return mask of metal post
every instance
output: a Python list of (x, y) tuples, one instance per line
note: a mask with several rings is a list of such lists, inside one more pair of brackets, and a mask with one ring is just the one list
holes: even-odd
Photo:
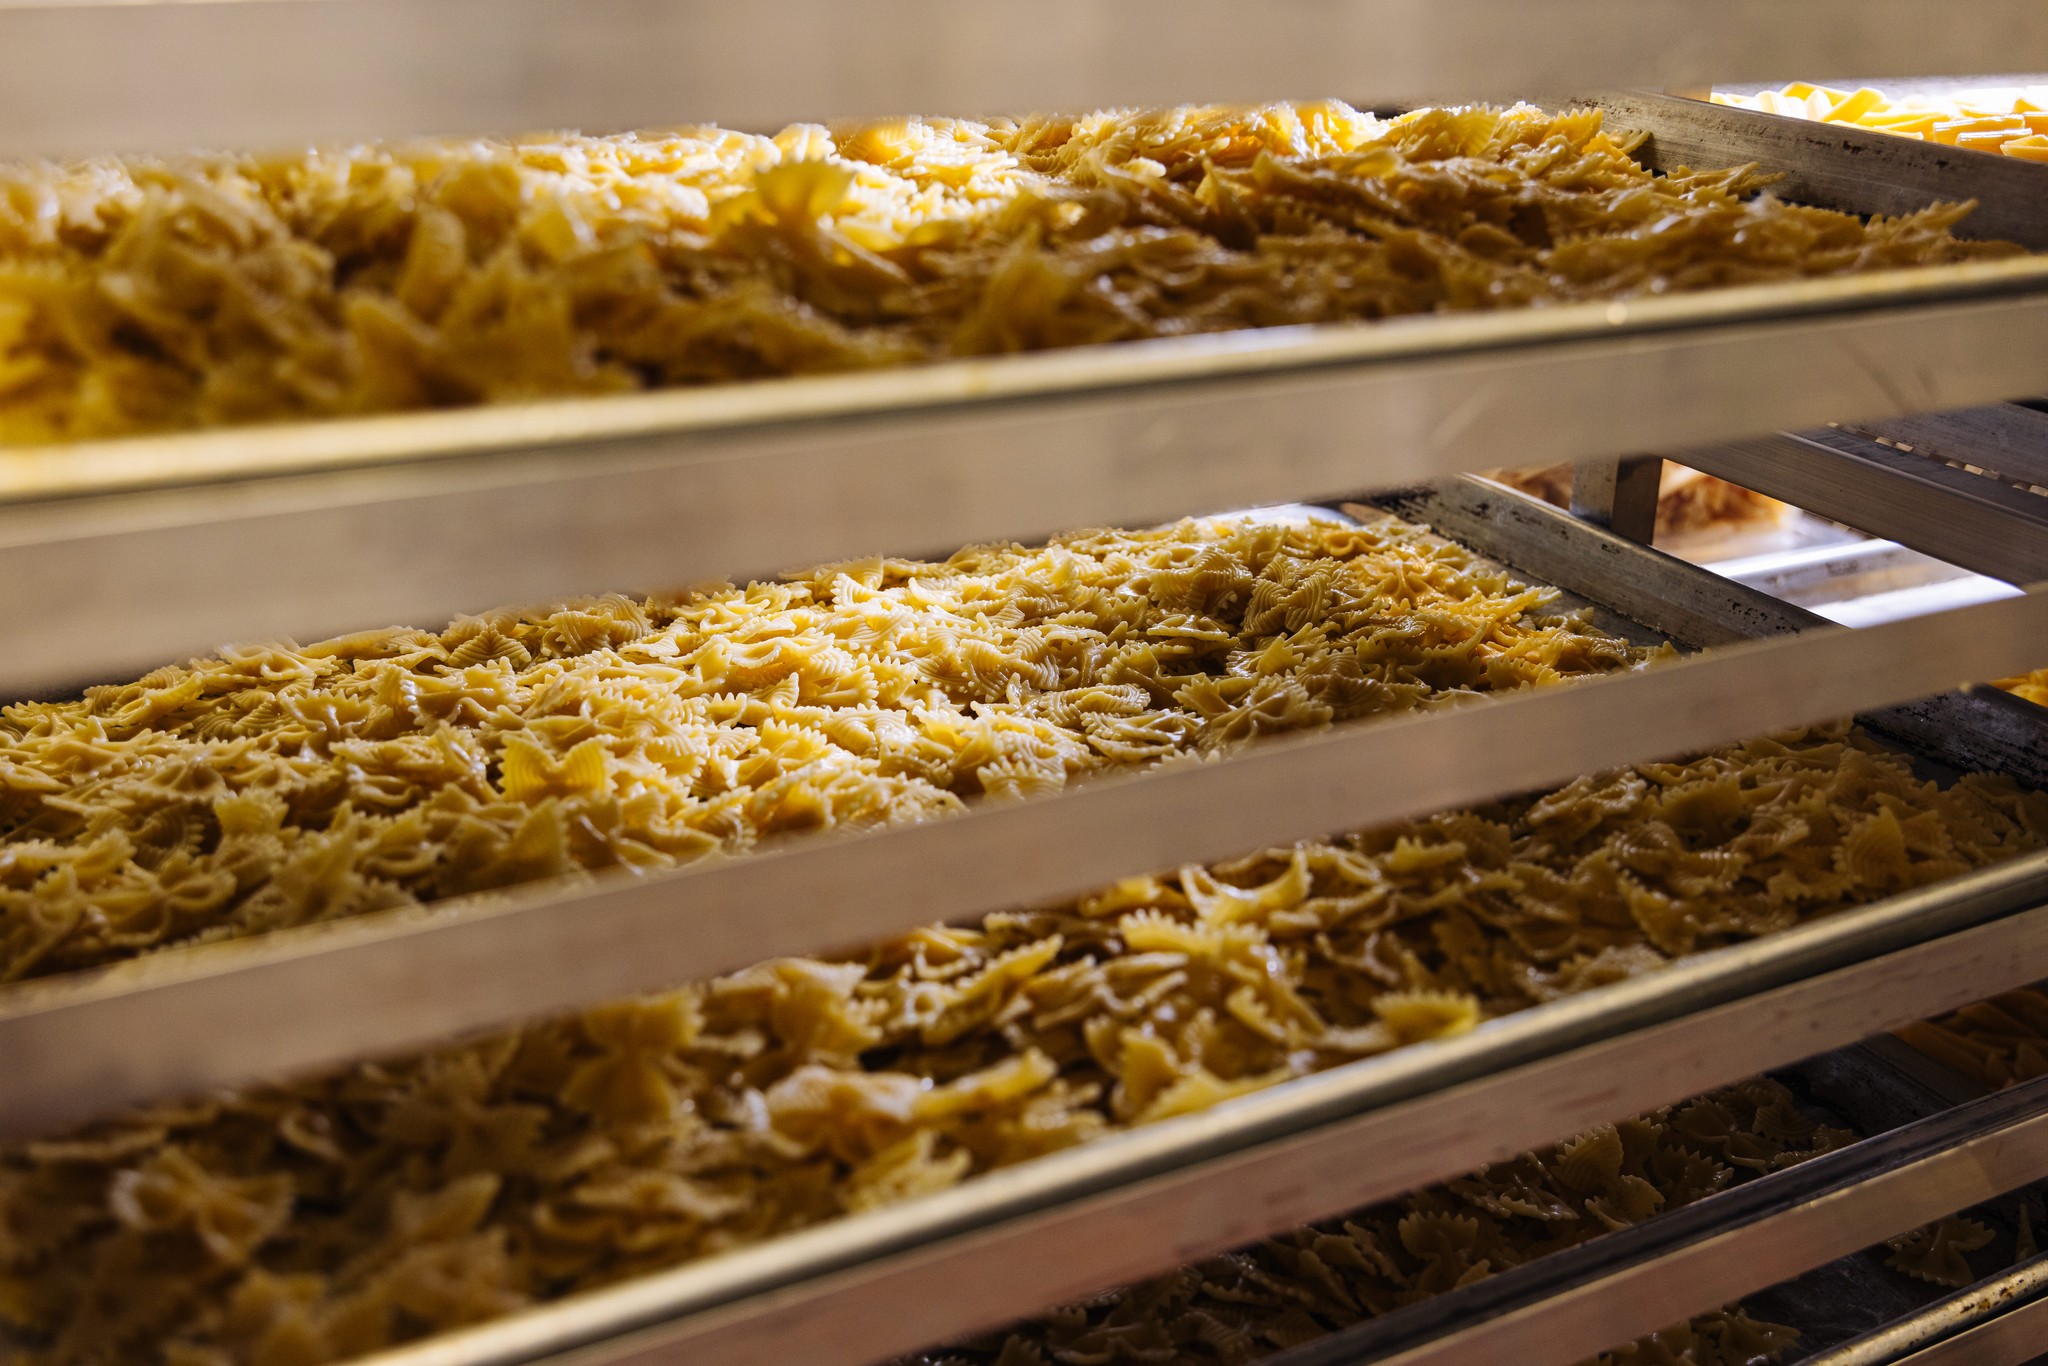
[(1575, 515), (1603, 526), (1628, 539), (1646, 545), (1653, 541), (1663, 460), (1655, 456), (1636, 456), (1617, 459), (1583, 461), (1574, 465), (1570, 511)]

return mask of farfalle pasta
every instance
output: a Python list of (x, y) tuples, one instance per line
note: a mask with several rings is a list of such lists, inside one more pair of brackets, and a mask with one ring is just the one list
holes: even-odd
[[(971, 1339), (903, 1358), (895, 1366), (1087, 1366), (1107, 1362), (1241, 1366), (1546, 1256), (1855, 1141), (1853, 1132), (1816, 1124), (1783, 1085), (1758, 1079), (1581, 1135), (1376, 1207), (1310, 1226)], [(1778, 1360), (1797, 1335), (1792, 1329), (1756, 1322), (1737, 1312), (1715, 1312), (1599, 1358), (1603, 1366), (1659, 1362), (1699, 1366), (1750, 1366)]]
[(1950, 1289), (1963, 1289), (1978, 1279), (1968, 1260), (1968, 1254), (1986, 1248), (1995, 1238), (1994, 1232), (1983, 1223), (1961, 1216), (1951, 1216), (1888, 1240), (1885, 1245), (1889, 1250), (1885, 1265), (1908, 1276)]
[[(1283, 1080), (1470, 1029), (1479, 1020), (1594, 987), (2042, 845), (2048, 800), (1980, 775), (1943, 789), (1853, 731), (1823, 729), (1586, 778), (1546, 793), (1118, 884), (1079, 901), (920, 930), (843, 961), (778, 960), (726, 977), (402, 1059), (157, 1108), (0, 1153), (0, 1310), (32, 1344), (27, 1360), (45, 1366), (159, 1359), (171, 1366), (266, 1366), (336, 1360), (921, 1194), (1120, 1129), (1190, 1113)], [(1629, 1143), (1595, 1135), (1559, 1151), (1559, 1169), (1599, 1192), (1592, 1217), (1628, 1223), (1658, 1206), (1656, 1188), (1608, 1180)], [(1673, 1114), (1689, 1143), (1727, 1142), (1723, 1165), (1773, 1160), (1776, 1151)], [(1740, 1117), (1774, 1143), (1797, 1136), (1802, 1119), (1764, 1099)]]
[(283, 156), (113, 160), (0, 169), (0, 442), (45, 442), (230, 423), (604, 393), (1244, 328), (1601, 298), (1828, 275), (2018, 251), (1953, 236), (1967, 204), (1866, 220), (1757, 195), (1772, 179), (1750, 166), (1652, 175), (1592, 110), (1551, 115), (1527, 106), (1422, 110), (1387, 121), (1330, 101), (1245, 108), (1190, 108), (1015, 120), (912, 119), (835, 129), (799, 124), (769, 138), (704, 127), (657, 134), (338, 148)]
[(2023, 675), (1999, 681), (1994, 685), (2024, 700), (2043, 706), (2048, 706), (2048, 669), (2042, 669)]
[(1899, 1037), (1914, 1048), (1992, 1091), (2048, 1076), (2048, 993), (2036, 987), (2012, 991), (1969, 1005), (1937, 1019), (1912, 1023), (1896, 1031)]
[(1478, 694), (1634, 667), (1657, 656), (1553, 608), (1554, 592), (1520, 583), (1429, 533), (1388, 518), (1369, 524), (1196, 521), (1153, 531), (1077, 533), (1044, 546), (967, 549), (942, 564), (882, 559), (828, 567), (784, 581), (654, 600), (613, 598), (464, 618), (443, 632), (389, 629), (300, 647), (262, 646), (155, 671), (130, 684), (88, 689), (81, 700), (0, 709), (0, 981), (87, 967), (163, 947), (239, 936), (590, 869), (666, 867), (787, 832), (918, 820), (959, 810), (965, 801), (1041, 794), (1090, 773), (1227, 747), (1262, 734), (1451, 703)]

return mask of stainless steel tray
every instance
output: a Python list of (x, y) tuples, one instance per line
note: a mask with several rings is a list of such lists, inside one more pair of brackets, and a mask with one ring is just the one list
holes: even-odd
[[(2048, 974), (2048, 910), (2011, 914), (2048, 896), (2048, 854), (2037, 855), (1487, 1025), (1464, 1039), (1373, 1060), (974, 1181), (950, 1193), (846, 1220), (390, 1354), (390, 1366), (492, 1366), (589, 1346), (591, 1361), (792, 1359), (857, 1362), (904, 1350), (1458, 1172), (1600, 1120), (1690, 1094)], [(282, 1030), (293, 1049), (338, 1023), (413, 1027), (423, 1018), (413, 1004), (376, 996), (376, 983), (308, 948), (302, 955), (312, 999), (259, 976), (253, 995), (227, 971), (194, 977), (190, 990), (225, 1016), (179, 1015), (176, 995), (113, 997), (97, 1020), (89, 1001), (40, 1035), (18, 1030), (22, 1016), (0, 1018), (0, 1036), (25, 1063), (7, 1097), (16, 1126), (90, 1104), (91, 1087), (161, 1039), (184, 1063), (229, 1060), (222, 1081), (261, 1070), (241, 1048), (253, 1037), (273, 1052)], [(1385, 501), (1493, 557), (1692, 645), (1798, 629), (1805, 615), (1504, 490), (1464, 480), (1444, 490), (1393, 496)], [(1957, 768), (1994, 760), (2036, 782), (2048, 777), (2048, 749), (2039, 730), (1979, 734), (1970, 698), (1937, 702), (1923, 753)], [(261, 944), (200, 951), (188, 962), (220, 964)], [(1870, 718), (1912, 741), (1916, 715)], [(585, 946), (546, 959), (556, 975)], [(173, 955), (132, 965), (145, 977)], [(1386, 1160), (1359, 1164), (1362, 1143)]]
[[(0, 452), (0, 580), (16, 586), (0, 616), (14, 646), (0, 661), (0, 695), (89, 682), (226, 640), (293, 632), (327, 633), (437, 617), (502, 601), (770, 573), (793, 563), (934, 547), (1406, 484), (1460, 470), (1677, 449), (1772, 430), (1979, 403), (2048, 388), (2048, 363), (2035, 344), (2048, 322), (2048, 259), (2036, 257), (1603, 304), (1193, 338), (952, 364), (872, 375)], [(1709, 140), (1719, 156), (1774, 162), (1820, 193), (1875, 210), (1937, 194), (1982, 200), (1984, 220), (2047, 246), (2048, 175), (2017, 179), (1994, 157), (1927, 166), (1911, 141), (1843, 129), (1824, 142), (1773, 117), (1658, 96), (1606, 98), (1616, 117), (1652, 132), (1652, 159)]]
[[(1366, 827), (1569, 780), (1591, 769), (1667, 756), (1942, 691), (1960, 677), (1996, 677), (2026, 665), (2048, 633), (2048, 594), (1983, 605), (1922, 622), (1737, 644), (1641, 673), (1512, 695), (1436, 713), (1274, 739), (1227, 760), (1104, 779), (1046, 799), (977, 809), (939, 822), (850, 835), (805, 836), (764, 852), (653, 875), (596, 877), (184, 950), (0, 991), (0, 1054), (11, 1058), (8, 1087), (0, 1091), (0, 1131), (43, 1131), (123, 1103), (312, 1068), (743, 967), (779, 954), (852, 948), (930, 922), (1083, 894), (1116, 879), (1326, 832)], [(1789, 621), (1777, 604), (1523, 499), (1509, 525), (1525, 538), (1518, 549), (1480, 548), (1545, 580), (1609, 598), (1627, 614), (1688, 644), (1740, 638), (1743, 622)], [(2023, 728), (1997, 757), (2024, 777), (2035, 739)], [(1941, 744), (1956, 704), (1939, 704), (1920, 744)], [(1581, 586), (1569, 574), (1590, 556), (1606, 571)], [(1652, 583), (1671, 600), (1643, 602)]]

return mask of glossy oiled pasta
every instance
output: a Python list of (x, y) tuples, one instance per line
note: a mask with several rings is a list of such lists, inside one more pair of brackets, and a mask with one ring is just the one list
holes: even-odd
[[(1815, 1123), (1781, 1084), (1760, 1078), (1584, 1134), (1393, 1201), (1181, 1268), (1166, 1276), (1053, 1310), (1008, 1328), (905, 1358), (895, 1366), (1093, 1366), (1111, 1362), (1239, 1366), (1486, 1278), (1852, 1142), (1855, 1134)], [(1756, 1322), (1737, 1312), (1706, 1315), (1599, 1358), (1603, 1366), (1657, 1362), (1674, 1366), (1754, 1366), (1778, 1360), (1798, 1335), (1791, 1329)]]
[(847, 961), (779, 960), (716, 980), (408, 1058), (162, 1108), (0, 1154), (0, 1305), (50, 1366), (156, 1358), (176, 1366), (294, 1366), (348, 1356), (927, 1192), (1125, 1127), (1179, 1116), (1280, 1081), (1469, 1028), (1482, 1018), (1587, 989), (2041, 845), (2048, 803), (2001, 780), (1973, 776), (1944, 791), (1854, 733), (1817, 731), (1597, 776), (1531, 797), (1116, 885), (1075, 903), (991, 915), (976, 925), (926, 928)]
[(942, 563), (877, 560), (825, 568), (781, 582), (646, 601), (617, 598), (465, 618), (445, 631), (381, 630), (301, 648), (254, 647), (86, 692), (82, 700), (0, 710), (0, 981), (85, 967), (165, 946), (260, 932), (592, 868), (661, 868), (793, 830), (918, 820), (960, 809), (964, 800), (1044, 793), (1084, 774), (1216, 749), (1266, 733), (1452, 702), (1482, 693), (1627, 668), (1656, 655), (1549, 608), (1555, 594), (1517, 582), (1441, 539), (1389, 518), (1368, 525), (1193, 522), (1146, 533), (1080, 533), (1038, 548), (971, 548)]
[(1336, 102), (1004, 120), (915, 119), (835, 130), (800, 124), (770, 138), (707, 128), (653, 135), (345, 148), (273, 158), (217, 157), (0, 168), (0, 441), (36, 442), (223, 423), (598, 393), (1241, 328), (1632, 295), (1945, 261), (2016, 249), (1954, 238), (1965, 205), (1867, 221), (1755, 194), (1771, 178), (1748, 166), (1655, 176), (1628, 155), (1636, 139), (1603, 131), (1597, 111), (1427, 109), (1385, 122)]

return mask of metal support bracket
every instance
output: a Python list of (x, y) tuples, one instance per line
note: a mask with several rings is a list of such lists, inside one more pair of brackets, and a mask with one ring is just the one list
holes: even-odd
[(1572, 514), (1608, 529), (1628, 540), (1647, 545), (1653, 542), (1663, 461), (1657, 456), (1636, 456), (1611, 459), (1582, 461), (1574, 465), (1571, 499)]

